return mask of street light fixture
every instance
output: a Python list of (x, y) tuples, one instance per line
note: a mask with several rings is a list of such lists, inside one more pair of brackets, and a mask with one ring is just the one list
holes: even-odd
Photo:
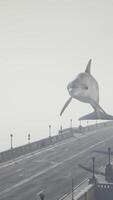
[(62, 124), (60, 127), (60, 134), (62, 134)]
[(51, 136), (51, 125), (49, 125), (49, 139)]
[(98, 125), (98, 121), (96, 119), (96, 128)]
[(29, 132), (28, 137), (28, 144), (30, 144), (31, 136)]
[(110, 166), (111, 162), (111, 157), (110, 159), (111, 155), (111, 148), (109, 146), (108, 150), (109, 160), (108, 161), (110, 162), (108, 162)]
[(11, 140), (11, 149), (13, 149), (13, 134), (10, 134)]
[(80, 119), (79, 124), (80, 122), (79, 127), (79, 131), (82, 132), (82, 128), (81, 121)]
[(72, 129), (72, 119), (70, 119), (70, 126)]
[(71, 134), (72, 132), (72, 119), (70, 119), (70, 124)]
[(39, 194), (40, 200), (44, 200), (45, 198), (45, 196), (43, 192), (42, 192)]
[(93, 179), (95, 179), (95, 157), (92, 157), (93, 167)]
[(72, 200), (74, 200), (74, 179), (72, 177)]
[(87, 119), (87, 130), (89, 130), (88, 124), (89, 122)]
[(89, 180), (89, 184), (94, 184), (98, 181), (97, 180), (95, 176), (95, 157), (92, 157), (93, 167), (93, 174), (91, 179)]

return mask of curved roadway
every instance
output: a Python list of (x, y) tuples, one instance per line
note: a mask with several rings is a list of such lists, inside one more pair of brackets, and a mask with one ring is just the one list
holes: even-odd
[(107, 155), (101, 154), (97, 154), (94, 150), (107, 150), (108, 146), (112, 148), (113, 144), (113, 127), (105, 127), (100, 129), (94, 130), (90, 130), (90, 132), (80, 134), (76, 134), (71, 138), (61, 142), (57, 144), (31, 154), (26, 155), (14, 160), (0, 165), (0, 200), (38, 200), (40, 192), (43, 191), (46, 197), (45, 200), (57, 200), (61, 198), (65, 194), (71, 191), (71, 186), (72, 178), (74, 178), (74, 185), (76, 186), (81, 183), (85, 179), (91, 176), (90, 172), (84, 170), (79, 167), (79, 163), (87, 167), (92, 167), (91, 157), (94, 156), (96, 157), (96, 169), (98, 169), (106, 164), (108, 159)]

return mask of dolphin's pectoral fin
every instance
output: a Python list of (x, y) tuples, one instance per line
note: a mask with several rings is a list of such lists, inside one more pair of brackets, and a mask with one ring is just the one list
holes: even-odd
[(93, 100), (91, 98), (90, 103), (91, 105), (97, 114), (101, 111), (102, 112), (106, 114), (106, 113), (100, 105)]
[(90, 59), (86, 67), (86, 68), (85, 72), (89, 74), (91, 74), (91, 61), (93, 60)]
[(72, 98), (71, 96), (65, 104), (61, 111), (60, 116), (61, 116), (64, 111), (71, 101), (72, 99)]

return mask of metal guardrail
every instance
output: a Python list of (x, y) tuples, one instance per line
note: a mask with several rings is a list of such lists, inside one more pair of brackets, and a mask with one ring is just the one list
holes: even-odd
[[(73, 193), (75, 191), (82, 185), (90, 179), (88, 178), (84, 180), (78, 185), (73, 188)], [(72, 196), (72, 192), (69, 192), (64, 195), (59, 199), (57, 200), (65, 200), (67, 198)]]

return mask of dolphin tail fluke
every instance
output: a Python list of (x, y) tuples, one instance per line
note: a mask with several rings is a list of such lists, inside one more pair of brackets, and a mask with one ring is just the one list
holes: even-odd
[(94, 110), (95, 111), (91, 113), (84, 116), (78, 119), (81, 120), (113, 120), (113, 116), (110, 115), (106, 113), (100, 105), (93, 100), (91, 100), (90, 103)]
[(102, 107), (97, 103), (93, 100), (90, 100), (90, 103), (93, 108), (95, 112), (100, 112), (100, 111), (104, 113), (105, 115), (106, 113)]
[(103, 108), (99, 105), (98, 106), (101, 112), (103, 112), (105, 115), (106, 113)]
[(61, 111), (60, 116), (61, 116), (64, 111), (71, 101), (72, 99), (72, 98), (71, 96), (65, 104)]
[(106, 113), (100, 111), (98, 112), (95, 111), (91, 113), (86, 115), (79, 118), (79, 120), (113, 120), (113, 116), (110, 115)]

